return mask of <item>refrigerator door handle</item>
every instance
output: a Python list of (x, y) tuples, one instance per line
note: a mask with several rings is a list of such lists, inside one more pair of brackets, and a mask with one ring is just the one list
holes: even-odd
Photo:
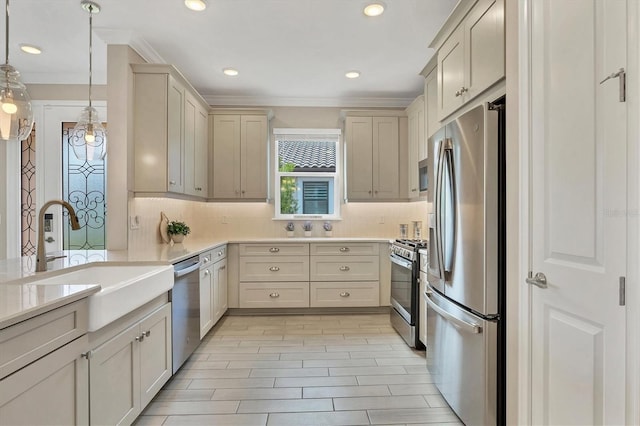
[(482, 327), (476, 324), (470, 323), (460, 319), (441, 308), (431, 300), (430, 296), (432, 292), (428, 291), (424, 293), (426, 295), (425, 299), (428, 306), (445, 319), (451, 323), (457, 328), (461, 330), (466, 331), (473, 334), (478, 334), (482, 333)]
[(442, 280), (446, 280), (443, 260), (443, 246), (442, 229), (443, 225), (442, 204), (442, 183), (444, 168), (444, 148), (445, 140), (441, 140), (438, 147), (436, 174), (436, 185), (434, 193), (435, 228), (435, 245), (436, 251), (435, 255), (437, 260), (439, 277)]
[[(449, 280), (449, 277), (452, 271), (455, 239), (455, 227), (457, 211), (455, 196), (456, 198), (456, 188), (455, 173), (453, 159), (453, 144), (451, 139), (447, 138), (444, 143), (442, 152), (443, 156), (441, 191), (447, 203), (439, 206), (443, 219), (441, 227), (442, 267), (445, 280)], [(446, 178), (447, 187), (445, 189), (445, 172)], [(444, 215), (445, 209), (449, 214)]]

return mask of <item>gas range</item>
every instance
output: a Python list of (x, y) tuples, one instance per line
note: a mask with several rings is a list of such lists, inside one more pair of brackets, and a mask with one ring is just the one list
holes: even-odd
[(397, 239), (391, 243), (390, 249), (391, 253), (408, 260), (413, 261), (417, 260), (418, 256), (418, 250), (428, 247), (428, 241), (424, 240), (406, 239)]

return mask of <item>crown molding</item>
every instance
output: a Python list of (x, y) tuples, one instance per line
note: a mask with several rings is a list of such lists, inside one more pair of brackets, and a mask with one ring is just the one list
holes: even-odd
[(312, 98), (253, 96), (230, 96), (202, 95), (210, 106), (253, 106), (306, 107), (329, 107), (352, 108), (404, 108), (411, 104), (415, 98), (383, 98), (379, 97), (363, 98)]
[(134, 50), (148, 63), (158, 63), (162, 64), (166, 62), (162, 56), (145, 40), (133, 31), (129, 30), (106, 28), (95, 28), (94, 31), (96, 35), (108, 45), (128, 45)]

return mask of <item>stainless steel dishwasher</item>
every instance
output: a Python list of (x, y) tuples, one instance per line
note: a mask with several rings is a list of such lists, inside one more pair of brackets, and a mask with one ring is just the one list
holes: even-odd
[(200, 311), (199, 288), (199, 270), (201, 263), (197, 255), (174, 265), (174, 286), (171, 291), (172, 313), (172, 369), (174, 374), (198, 346), (200, 342)]

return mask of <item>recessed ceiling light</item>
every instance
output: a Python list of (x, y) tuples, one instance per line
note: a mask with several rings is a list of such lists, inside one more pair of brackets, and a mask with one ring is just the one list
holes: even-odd
[(201, 11), (205, 10), (207, 6), (204, 0), (184, 0), (186, 7), (192, 10), (197, 11)]
[(346, 73), (345, 76), (350, 79), (354, 79), (359, 77), (361, 72), (353, 70)]
[(384, 4), (379, 2), (375, 3), (372, 3), (367, 5), (364, 9), (364, 14), (369, 17), (375, 17), (380, 15), (384, 12), (385, 8)]
[(40, 54), (42, 51), (42, 49), (36, 46), (27, 44), (20, 44), (20, 47), (23, 52), (36, 55)]
[(237, 70), (233, 68), (224, 68), (223, 71), (224, 74), (228, 76), (236, 76), (239, 74), (238, 70)]

